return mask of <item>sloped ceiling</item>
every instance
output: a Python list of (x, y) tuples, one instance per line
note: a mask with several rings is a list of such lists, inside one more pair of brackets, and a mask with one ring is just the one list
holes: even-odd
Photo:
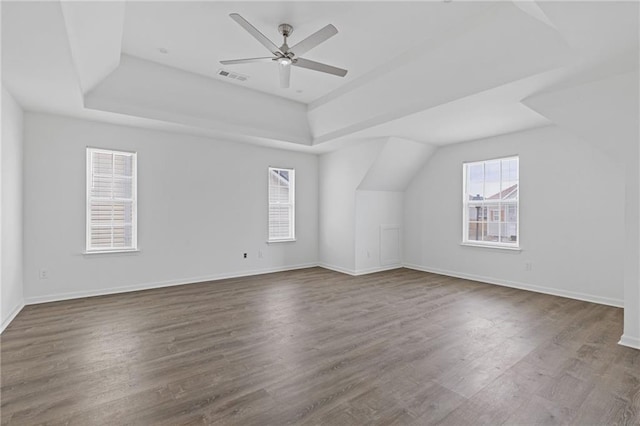
[[(638, 4), (634, 2), (453, 2), (165, 2), (2, 2), (2, 82), (25, 109), (202, 135), (311, 152), (326, 152), (356, 141), (396, 137), (437, 146), (547, 125), (552, 120), (521, 101), (554, 87), (574, 84), (597, 68), (613, 75), (622, 71), (618, 66), (637, 68), (637, 60), (625, 61), (625, 53), (638, 48)], [(219, 60), (264, 55), (263, 48), (227, 16), (238, 11), (278, 44), (277, 24), (285, 21), (295, 26), (293, 38), (303, 38), (330, 22), (340, 33), (304, 56), (350, 69), (345, 79), (295, 68), (291, 90), (279, 89), (272, 64), (254, 64), (233, 70), (250, 76), (246, 84), (218, 78)]]
[[(595, 81), (577, 85), (555, 91), (538, 94), (524, 100), (525, 104), (552, 120), (557, 125), (587, 141), (609, 155), (623, 165), (624, 156), (628, 153), (627, 145), (637, 143), (638, 121), (640, 110), (638, 103), (639, 83), (640, 76), (637, 70)], [(636, 135), (635, 138), (628, 135)]]
[(192, 126), (231, 133), (243, 134), (250, 137), (261, 137), (266, 140), (283, 141), (306, 145), (312, 144), (306, 117), (306, 109), (303, 104), (244, 88), (233, 86), (220, 81), (141, 59), (123, 55), (120, 62), (120, 66), (99, 85), (85, 96), (85, 101), (88, 108), (115, 112), (174, 122)]
[(423, 166), (433, 153), (435, 149), (434, 145), (425, 144), (395, 137), (389, 138), (380, 151), (357, 188), (361, 190), (394, 191), (404, 191), (414, 176), (418, 171)]
[(346, 134), (434, 107), (543, 72), (566, 65), (572, 52), (561, 37), (553, 29), (524, 13), (510, 3), (496, 5), (472, 23), (436, 42), (430, 41), (396, 60), (394, 68), (387, 70), (376, 70), (356, 84), (352, 84), (342, 90), (341, 96), (327, 101), (322, 99), (311, 104), (309, 110), (310, 122), (314, 135), (321, 141)]
[(122, 36), (125, 7), (124, 2), (106, 2), (92, 3), (77, 1), (73, 2), (61, 2), (61, 8), (65, 22), (71, 53), (81, 88), (85, 93), (92, 89), (118, 67), (120, 60), (120, 43)]

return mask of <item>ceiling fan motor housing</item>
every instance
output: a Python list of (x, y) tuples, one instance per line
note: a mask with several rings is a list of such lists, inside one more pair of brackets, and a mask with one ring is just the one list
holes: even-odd
[(288, 37), (292, 34), (293, 30), (293, 26), (289, 25), (290, 24), (283, 23), (278, 26), (278, 30), (284, 37)]

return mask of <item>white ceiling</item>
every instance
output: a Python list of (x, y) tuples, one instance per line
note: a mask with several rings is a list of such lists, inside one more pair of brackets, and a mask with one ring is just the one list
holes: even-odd
[[(490, 2), (455, 3), (435, 2), (157, 2), (128, 2), (126, 6), (122, 47), (123, 53), (214, 78), (220, 68), (250, 76), (246, 82), (223, 80), (300, 102), (308, 103), (365, 74), (429, 39), (437, 39), (448, 29), (461, 23), (491, 6)], [(339, 30), (338, 34), (305, 54), (305, 58), (348, 69), (348, 75), (343, 78), (300, 68), (292, 69), (291, 88), (280, 89), (277, 68), (273, 63), (258, 63), (222, 66), (219, 60), (271, 56), (269, 52), (228, 16), (234, 12), (240, 14), (277, 45), (282, 45), (282, 37), (277, 30), (278, 24), (287, 23), (295, 27), (288, 44), (291, 46), (328, 24), (332, 24)], [(168, 53), (160, 53), (159, 48), (167, 49)]]
[[(560, 86), (567, 87), (638, 67), (638, 2), (466, 2), (455, 0), (424, 2), (195, 2), (173, 1), (149, 2), (2, 2), (2, 82), (26, 110), (54, 113), (101, 121), (161, 129), (312, 152), (325, 152), (355, 141), (397, 137), (437, 145), (467, 141), (550, 124), (549, 120), (531, 109), (521, 100)], [(291, 89), (279, 89), (276, 67), (269, 63), (228, 66), (229, 70), (250, 76), (245, 84), (218, 77), (219, 60), (268, 55), (267, 51), (227, 15), (238, 12), (279, 45), (278, 23), (287, 22), (295, 27), (290, 46), (331, 22), (340, 33), (303, 56), (350, 70), (345, 79), (294, 67)]]

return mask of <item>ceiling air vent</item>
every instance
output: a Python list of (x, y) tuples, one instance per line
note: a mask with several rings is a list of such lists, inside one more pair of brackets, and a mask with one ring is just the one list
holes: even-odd
[(248, 80), (249, 76), (229, 71), (222, 69), (220, 69), (216, 72), (219, 76), (243, 82)]

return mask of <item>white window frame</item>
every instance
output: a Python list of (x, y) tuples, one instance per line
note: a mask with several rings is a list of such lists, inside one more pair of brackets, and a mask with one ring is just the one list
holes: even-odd
[[(501, 157), (478, 161), (464, 162), (462, 167), (463, 175), (462, 207), (463, 211), (462, 230), (462, 245), (480, 247), (497, 248), (511, 250), (521, 250), (520, 239), (520, 197), (521, 193), (519, 155), (511, 155), (513, 156)], [(516, 160), (518, 167), (518, 196), (514, 203), (508, 203), (516, 205), (517, 212), (516, 217), (516, 242), (512, 243), (497, 241), (484, 241), (472, 240), (468, 238), (469, 216), (469, 208), (475, 205), (481, 205), (484, 211), (487, 207), (487, 203), (484, 199), (482, 203), (474, 203), (470, 202), (467, 192), (467, 171), (470, 166), (504, 160)], [(491, 219), (490, 211), (485, 221), (488, 225)], [(500, 172), (502, 175), (502, 167)]]
[[(293, 168), (268, 166), (267, 187), (267, 242), (270, 243), (289, 242), (296, 241), (295, 212), (295, 169)], [(271, 205), (287, 205), (291, 212), (289, 228), (290, 228), (289, 237), (283, 238), (272, 238), (269, 231), (270, 225), (270, 217), (269, 213)], [(272, 172), (276, 170), (284, 170), (289, 172), (290, 179), (289, 186), (289, 203), (271, 202), (270, 190), (271, 190), (270, 180)]]
[[(108, 253), (136, 252), (140, 250), (138, 249), (137, 228), (137, 173), (138, 169), (137, 164), (137, 152), (115, 150), (87, 147), (86, 150), (86, 201), (86, 225), (85, 232), (86, 236), (85, 247), (85, 254)], [(131, 155), (133, 162), (132, 185), (132, 247), (124, 248), (92, 248), (91, 245), (91, 195), (93, 172), (93, 165), (91, 159), (91, 153), (101, 153), (127, 155)]]

